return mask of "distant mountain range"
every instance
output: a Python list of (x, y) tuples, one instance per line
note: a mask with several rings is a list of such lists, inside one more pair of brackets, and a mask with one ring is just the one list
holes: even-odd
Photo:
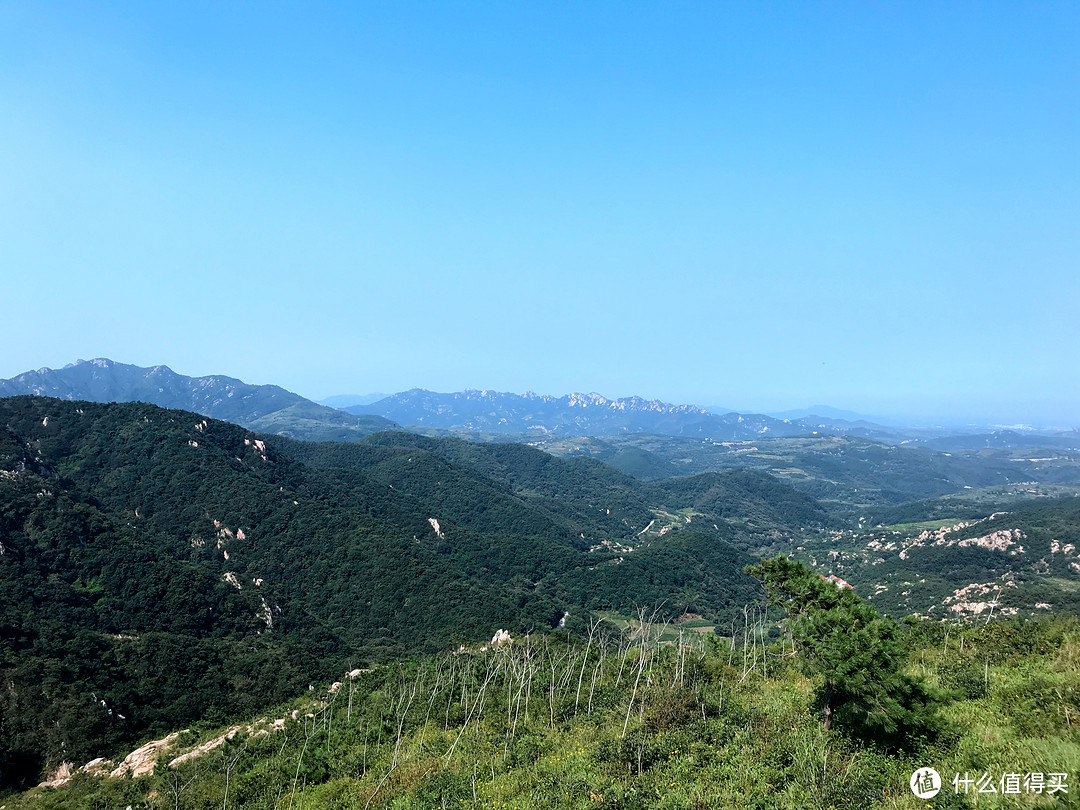
[[(314, 441), (351, 440), (403, 424), (425, 433), (449, 433), (466, 437), (529, 441), (559, 437), (602, 437), (652, 435), (720, 441), (739, 441), (827, 434), (891, 444), (916, 443), (940, 451), (961, 451), (984, 447), (1052, 447), (1071, 450), (1080, 447), (1080, 435), (1075, 432), (937, 428), (885, 426), (828, 406), (814, 406), (787, 416), (726, 412), (635, 397), (611, 399), (595, 393), (555, 396), (472, 390), (444, 394), (420, 388), (390, 395), (338, 395), (317, 403), (275, 385), (254, 385), (223, 375), (187, 377), (163, 365), (146, 368), (99, 358), (79, 361), (59, 369), (43, 368), (0, 381), (0, 396), (31, 395), (99, 402), (144, 402), (168, 408), (184, 409), (239, 424), (255, 431)], [(815, 414), (794, 416), (809, 410)]]
[(635, 397), (610, 399), (596, 393), (574, 393), (558, 397), (530, 393), (518, 394), (473, 389), (454, 393), (440, 393), (422, 389), (412, 389), (369, 404), (358, 404), (343, 409), (350, 414), (377, 415), (402, 424), (442, 430), (512, 435), (609, 436), (639, 433), (672, 436), (696, 436), (718, 440), (742, 440), (763, 437), (787, 437), (826, 431), (833, 433), (900, 441), (895, 430), (865, 422), (848, 423), (838, 419), (779, 419), (761, 414), (717, 413), (691, 405), (678, 405)]
[(868, 440), (890, 445), (916, 444), (942, 451), (961, 451), (979, 447), (1010, 448), (1037, 447), (1080, 449), (1080, 435), (1076, 431), (1044, 430), (1007, 431), (975, 426), (959, 431), (954, 427), (924, 427), (881, 424), (850, 411), (819, 405), (786, 414), (718, 413), (722, 409), (673, 404), (636, 397), (610, 399), (596, 393), (574, 393), (558, 397), (531, 393), (521, 394), (472, 389), (448, 394), (422, 389), (412, 389), (369, 403), (344, 407), (345, 412), (356, 415), (375, 415), (428, 432), (448, 432), (469, 438), (502, 436), (528, 441), (561, 437), (602, 437), (650, 435), (722, 441), (738, 441), (783, 438), (821, 434)]
[(59, 369), (43, 368), (0, 381), (0, 396), (33, 395), (98, 402), (144, 402), (168, 408), (183, 409), (239, 424), (252, 430), (307, 440), (348, 440), (403, 424), (431, 430), (511, 436), (604, 436), (646, 434), (731, 440), (795, 436), (821, 431), (886, 441), (901, 441), (909, 436), (869, 423), (817, 418), (783, 420), (760, 414), (716, 413), (691, 405), (678, 405), (636, 397), (611, 399), (595, 393), (555, 396), (474, 390), (443, 394), (420, 388), (390, 395), (341, 395), (316, 403), (276, 385), (253, 385), (225, 375), (193, 377), (178, 374), (166, 366), (141, 367), (101, 358), (79, 361)]
[(143, 402), (169, 408), (188, 410), (210, 417), (239, 424), (252, 430), (311, 440), (347, 440), (396, 426), (391, 421), (375, 416), (351, 417), (339, 410), (315, 403), (276, 385), (251, 385), (234, 378), (220, 375), (194, 378), (178, 374), (163, 364), (146, 368), (99, 358), (88, 361), (82, 359), (61, 369), (43, 368), (0, 381), (0, 396), (32, 395), (97, 402)]

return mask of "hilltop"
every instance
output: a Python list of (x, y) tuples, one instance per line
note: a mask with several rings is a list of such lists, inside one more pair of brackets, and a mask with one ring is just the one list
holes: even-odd
[(70, 401), (113, 402), (144, 402), (167, 408), (181, 409), (240, 424), (253, 430), (315, 440), (346, 440), (396, 426), (391, 421), (375, 417), (348, 417), (339, 410), (315, 403), (276, 385), (251, 385), (234, 378), (221, 375), (190, 377), (178, 374), (166, 366), (142, 367), (120, 363), (104, 358), (81, 360), (60, 369), (43, 368), (0, 381), (0, 396), (28, 395), (53, 397)]

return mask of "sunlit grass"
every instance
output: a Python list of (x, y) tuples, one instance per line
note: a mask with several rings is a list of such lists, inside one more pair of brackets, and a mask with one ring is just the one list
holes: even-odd
[[(926, 638), (912, 650), (907, 670), (948, 694), (940, 737), (900, 752), (849, 737), (843, 729), (824, 730), (814, 700), (815, 682), (798, 671), (796, 658), (772, 644), (767, 679), (722, 642), (682, 651), (653, 637), (644, 643), (608, 638), (601, 660), (595, 639), (586, 658), (585, 645), (532, 639), (529, 650), (479, 651), (403, 663), (360, 676), (349, 691), (341, 688), (328, 702), (310, 698), (289, 705), (300, 713), (282, 732), (235, 741), (176, 770), (161, 766), (152, 778), (116, 780), (80, 777), (61, 790), (38, 790), (0, 800), (7, 810), (96, 807), (273, 808), (540, 810), (551, 808), (742, 808), (892, 810), (977, 806), (952, 793), (953, 774), (1066, 773), (1070, 794), (981, 797), (978, 807), (1071, 807), (1080, 795), (1080, 671), (1080, 633), (1073, 624), (1060, 631), (1051, 620), (1022, 626), (951, 629), (947, 646), (938, 626), (924, 625)], [(916, 798), (907, 786), (911, 773), (919, 766), (936, 767), (946, 783), (941, 795), (928, 802)], [(187, 781), (178, 801), (174, 787)]]

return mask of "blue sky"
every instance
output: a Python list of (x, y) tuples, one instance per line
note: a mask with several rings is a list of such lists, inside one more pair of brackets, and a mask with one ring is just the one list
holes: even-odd
[(0, 3), (0, 242), (7, 337), (0, 345), (0, 377), (92, 357), (280, 384), (316, 399), (333, 393), (474, 387), (559, 394), (579, 390), (766, 411), (823, 403), (870, 413), (1080, 424), (1080, 7), (1072, 3), (38, 3)]

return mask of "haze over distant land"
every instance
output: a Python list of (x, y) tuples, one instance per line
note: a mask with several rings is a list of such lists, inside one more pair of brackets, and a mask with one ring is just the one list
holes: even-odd
[(911, 807), (914, 764), (1006, 782), (1041, 772), (1052, 805), (1056, 778), (1079, 774), (1080, 624), (1080, 3), (641, 2), (149, 2), (45, 3), (0, 1), (0, 456), (0, 810), (82, 810), (87, 807), (560, 807)]
[(854, 421), (882, 421), (877, 417), (869, 416), (852, 411), (845, 410), (831, 406), (821, 404), (779, 412), (773, 412), (768, 415), (781, 419), (795, 419), (810, 416), (815, 416)]
[(275, 4), (258, 11), (228, 4), (130, 3), (103, 5), (0, 4), (0, 211), (7, 302), (0, 378), (99, 355), (146, 367), (163, 362), (193, 378), (223, 371), (319, 399), (349, 391), (581, 391), (772, 413), (816, 404), (909, 420), (1070, 425), (1080, 424), (1080, 356), (1077, 351), (1080, 178), (1080, 83), (1076, 82), (1080, 8), (1075, 4), (992, 4), (992, 14), (962, 4), (895, 7), (849, 3), (836, 14), (813, 4), (586, 4), (548, 5)]
[(318, 401), (318, 404), (336, 408), (346, 408), (352, 406), (369, 404), (385, 398), (389, 394), (381, 393), (361, 394), (344, 394), (327, 397)]
[(40, 368), (0, 382), (0, 397), (28, 395), (100, 402), (146, 402), (168, 408), (179, 408), (241, 424), (253, 430), (307, 440), (354, 440), (373, 432), (407, 426), (422, 432), (450, 433), (471, 438), (547, 441), (556, 437), (654, 435), (700, 438), (713, 441), (735, 441), (822, 434), (864, 439), (891, 444), (945, 440), (947, 445), (966, 435), (963, 445), (1017, 447), (1031, 444), (1022, 434), (1039, 432), (1041, 441), (1072, 448), (1077, 434), (1057, 429), (1037, 431), (1029, 426), (893, 424), (847, 418), (856, 414), (816, 405), (808, 416), (775, 417), (758, 413), (714, 412), (693, 405), (669, 403), (635, 396), (612, 399), (596, 393), (573, 393), (561, 396), (470, 389), (449, 394), (417, 388), (387, 396), (337, 396), (338, 408), (316, 403), (276, 385), (252, 385), (228, 375), (210, 375), (197, 378), (182, 375), (161, 364), (146, 368), (98, 358), (78, 361), (57, 369)]
[(560, 396), (472, 389), (444, 394), (419, 387), (395, 394), (337, 395), (316, 403), (276, 385), (253, 385), (220, 373), (196, 378), (178, 374), (167, 366), (140, 367), (102, 358), (72, 362), (58, 369), (38, 368), (0, 382), (0, 397), (26, 394), (102, 402), (147, 402), (165, 407), (181, 408), (232, 421), (257, 430), (313, 440), (350, 439), (397, 424), (478, 434), (591, 436), (635, 433), (741, 439), (762, 435), (789, 436), (819, 432), (857, 436), (890, 443), (948, 435), (1004, 430), (1014, 432), (1077, 430), (1066, 425), (1005, 424), (992, 420), (871, 417), (825, 405), (772, 414), (674, 403), (640, 397), (609, 398), (597, 393), (574, 392)]

